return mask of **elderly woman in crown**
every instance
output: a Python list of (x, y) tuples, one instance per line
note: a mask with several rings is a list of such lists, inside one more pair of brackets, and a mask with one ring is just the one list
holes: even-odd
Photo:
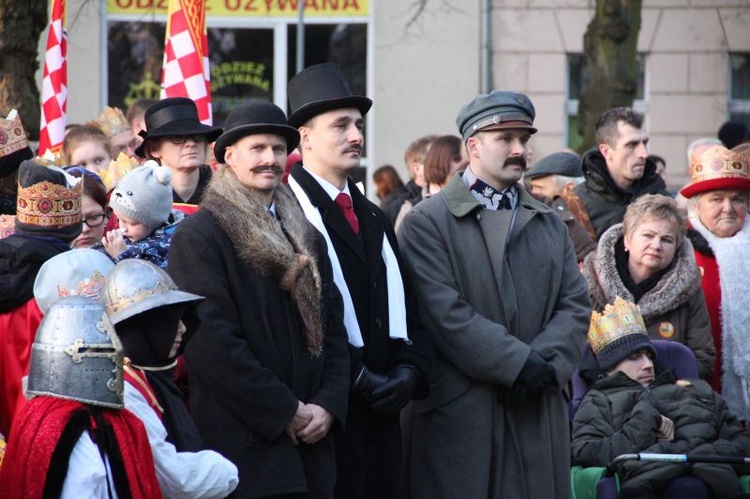
[(688, 237), (694, 246), (696, 259), (702, 274), (702, 284), (711, 320), (711, 327), (717, 356), (712, 383), (714, 389), (722, 393), (733, 411), (745, 420), (750, 419), (750, 392), (748, 388), (750, 365), (747, 360), (750, 355), (750, 309), (746, 285), (750, 280), (750, 227), (747, 217), (750, 200), (750, 173), (748, 169), (748, 154), (715, 146), (706, 151), (691, 165), (692, 182), (681, 191), (682, 195), (690, 200)]
[(715, 351), (711, 334), (709, 316), (701, 286), (701, 274), (694, 257), (692, 245), (686, 238), (683, 218), (674, 200), (662, 195), (644, 195), (628, 206), (622, 223), (610, 227), (600, 238), (596, 251), (587, 256), (582, 269), (588, 284), (593, 309), (599, 311), (619, 295), (639, 306), (650, 338), (675, 341), (685, 344), (695, 353), (701, 379), (710, 380), (714, 369)]

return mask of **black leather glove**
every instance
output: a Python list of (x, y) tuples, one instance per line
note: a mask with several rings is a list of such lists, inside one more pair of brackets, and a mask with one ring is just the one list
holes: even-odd
[(515, 384), (523, 384), (531, 390), (539, 392), (555, 384), (555, 379), (554, 370), (537, 351), (531, 350), (530, 354), (520, 372)]
[(367, 403), (371, 405), (373, 401), (372, 398), (372, 394), (374, 390), (388, 382), (388, 377), (382, 374), (368, 370), (365, 366), (361, 371), (351, 390), (364, 398)]
[(417, 387), (419, 379), (418, 373), (414, 368), (404, 365), (399, 365), (392, 370), (389, 374), (388, 381), (372, 392), (372, 397), (373, 401), (372, 408), (375, 411), (384, 414), (392, 414), (397, 412), (405, 406), (411, 399)]

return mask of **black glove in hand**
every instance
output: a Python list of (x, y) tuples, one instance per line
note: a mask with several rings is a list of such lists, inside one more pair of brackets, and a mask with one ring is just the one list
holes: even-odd
[(539, 392), (555, 384), (555, 379), (554, 370), (537, 351), (531, 350), (530, 354), (521, 370), (515, 384), (521, 383), (530, 389)]
[(368, 370), (366, 367), (363, 367), (361, 372), (354, 384), (352, 390), (364, 398), (369, 405), (373, 402), (371, 397), (374, 390), (388, 382), (389, 378), (382, 374)]
[(405, 406), (411, 399), (418, 385), (418, 375), (416, 370), (403, 364), (393, 369), (390, 374), (387, 382), (372, 392), (372, 409), (377, 412), (385, 414), (392, 414), (397, 412)]

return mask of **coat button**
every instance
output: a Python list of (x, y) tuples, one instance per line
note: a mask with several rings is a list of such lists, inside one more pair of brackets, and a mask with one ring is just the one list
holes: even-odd
[(380, 318), (376, 318), (375, 320), (375, 324), (378, 329), (380, 329), (382, 325)]
[(377, 289), (378, 285), (377, 282), (374, 282), (373, 285), (373, 289)]

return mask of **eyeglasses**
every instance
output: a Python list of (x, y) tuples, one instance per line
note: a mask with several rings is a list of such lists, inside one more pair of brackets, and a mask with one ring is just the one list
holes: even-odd
[(169, 141), (176, 145), (180, 145), (185, 143), (189, 138), (195, 142), (206, 142), (208, 139), (207, 135), (203, 134), (197, 134), (195, 135), (174, 135), (168, 136)]
[(86, 218), (81, 221), (90, 228), (94, 228), (99, 226), (103, 223), (106, 216), (103, 212), (102, 214), (94, 215)]

